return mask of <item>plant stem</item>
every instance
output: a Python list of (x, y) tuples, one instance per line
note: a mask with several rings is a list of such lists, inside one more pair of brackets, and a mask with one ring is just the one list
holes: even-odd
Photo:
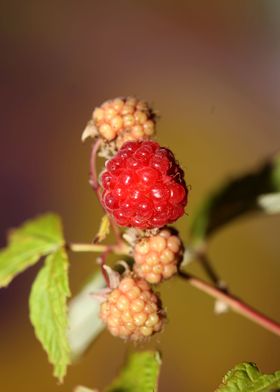
[(108, 288), (109, 287), (110, 289), (110, 279), (106, 270), (104, 267), (105, 263), (106, 263), (106, 259), (108, 255), (110, 252), (110, 248), (109, 248), (101, 254), (97, 261), (98, 261), (99, 266), (100, 264), (102, 274)]
[[(96, 161), (97, 153), (99, 149), (102, 142), (100, 138), (99, 137), (93, 145), (91, 153), (90, 162), (90, 184), (95, 192), (99, 202), (103, 209), (104, 210), (100, 193), (100, 186), (98, 182), (97, 172), (96, 167)], [(117, 242), (119, 245), (122, 241), (121, 233), (118, 226), (115, 223), (111, 217), (109, 216), (110, 223), (113, 231), (115, 235)]]
[(214, 268), (208, 257), (206, 253), (200, 253), (197, 255), (199, 263), (204, 270), (207, 275), (214, 285), (220, 289), (225, 292), (227, 291), (227, 286), (222, 280)]
[(93, 145), (90, 158), (90, 184), (95, 192), (97, 192), (99, 188), (99, 185), (97, 177), (96, 163), (96, 159), (97, 153), (101, 144), (101, 140), (99, 137)]
[(81, 243), (71, 243), (67, 244), (67, 248), (72, 251), (75, 252), (92, 252), (99, 253), (110, 252), (114, 253), (118, 255), (129, 255), (129, 251), (130, 249), (128, 245), (122, 241), (120, 244), (112, 245), (95, 244)]
[(251, 307), (247, 304), (238, 298), (218, 288), (213, 286), (206, 282), (185, 272), (182, 271), (178, 273), (180, 277), (188, 281), (192, 286), (217, 299), (221, 300), (227, 304), (232, 310), (241, 315), (252, 321), (267, 330), (279, 336), (280, 336), (280, 324), (274, 321), (258, 311)]
[(71, 251), (76, 252), (95, 252), (99, 253), (106, 251), (108, 247), (107, 245), (93, 244), (73, 243), (71, 243), (67, 246)]
[(200, 265), (204, 271), (211, 282), (217, 287), (224, 290), (225, 291), (227, 291), (227, 286), (222, 280), (216, 271), (211, 262), (207, 254), (207, 244), (204, 242), (197, 245), (195, 246), (189, 250), (190, 257), (188, 261), (189, 262), (196, 260)]

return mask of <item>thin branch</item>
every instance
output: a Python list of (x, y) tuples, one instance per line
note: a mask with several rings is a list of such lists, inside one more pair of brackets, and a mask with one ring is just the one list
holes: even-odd
[(206, 254), (201, 253), (201, 254), (198, 255), (198, 260), (203, 268), (207, 275), (210, 279), (215, 285), (215, 286), (219, 287), (220, 285), (221, 280), (217, 273), (214, 269), (209, 259)]
[(74, 252), (92, 252), (101, 253), (107, 250), (108, 249), (108, 245), (93, 244), (81, 243), (69, 243), (67, 246), (68, 249)]
[(100, 147), (101, 143), (102, 142), (100, 138), (98, 138), (93, 145), (91, 153), (90, 162), (90, 184), (95, 192), (98, 192), (99, 186), (97, 175), (96, 165), (96, 161), (97, 153)]
[(66, 248), (74, 252), (90, 252), (99, 253), (110, 252), (114, 253), (118, 255), (129, 255), (130, 253), (130, 247), (126, 243), (122, 241), (120, 244), (110, 245), (97, 244), (79, 243), (71, 243), (67, 244)]
[(191, 247), (187, 248), (182, 265), (186, 265), (194, 261), (198, 262), (204, 271), (206, 275), (213, 284), (220, 289), (228, 293), (228, 288), (226, 283), (222, 280), (211, 262), (207, 254), (207, 245), (204, 241), (198, 245)]
[(212, 283), (217, 287), (223, 291), (226, 292), (228, 291), (227, 286), (220, 277), (214, 268), (209, 258), (206, 253), (202, 252), (201, 252), (196, 255), (201, 266)]
[(103, 252), (97, 259), (97, 262), (100, 266), (102, 274), (108, 288), (109, 287), (110, 289), (110, 279), (106, 270), (104, 267), (106, 263), (106, 259), (110, 252), (110, 248), (109, 248)]
[(273, 320), (269, 318), (265, 315), (256, 310), (238, 298), (218, 288), (213, 286), (206, 282), (198, 278), (181, 271), (179, 274), (180, 277), (188, 281), (192, 286), (217, 299), (221, 300), (227, 304), (232, 310), (248, 319), (262, 327), (267, 330), (279, 336), (280, 336), (280, 324)]

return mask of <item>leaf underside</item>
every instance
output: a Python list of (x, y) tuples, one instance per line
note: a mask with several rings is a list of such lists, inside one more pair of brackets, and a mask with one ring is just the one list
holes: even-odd
[(69, 304), (69, 339), (72, 359), (75, 359), (85, 352), (88, 347), (104, 328), (104, 325), (98, 316), (99, 312), (100, 304), (98, 300), (94, 298), (94, 294), (105, 288), (106, 284), (102, 275), (100, 272), (96, 272), (92, 278), (84, 287), (79, 294), (72, 299)]

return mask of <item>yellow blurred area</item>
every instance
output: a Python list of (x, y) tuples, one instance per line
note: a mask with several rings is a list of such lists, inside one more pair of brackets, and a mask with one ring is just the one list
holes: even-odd
[[(206, 193), (221, 181), (250, 168), (280, 147), (280, 80), (279, 73), (280, 3), (275, 1), (257, 2), (251, 1), (203, 2), (133, 1), (123, 0), (118, 2), (76, 1), (45, 2), (45, 1), (3, 1), (0, 18), (2, 55), (0, 66), (1, 94), (0, 237), (3, 246), (7, 228), (20, 224), (24, 219), (49, 210), (59, 213), (63, 218), (67, 240), (84, 242), (91, 241), (98, 228), (102, 213), (88, 184), (88, 165), (90, 144), (81, 145), (80, 135), (94, 107), (106, 99), (121, 95), (134, 94), (151, 102), (161, 114), (156, 140), (172, 149), (185, 170), (187, 182), (192, 186), (187, 215), (176, 224), (187, 245), (189, 222), (196, 208)], [(213, 391), (227, 370), (242, 361), (254, 361), (266, 373), (280, 368), (280, 339), (235, 314), (213, 315), (213, 300), (177, 279), (165, 283), (160, 290), (168, 313), (168, 322), (163, 333), (156, 337), (147, 345), (134, 347), (103, 333), (83, 359), (70, 367), (64, 386), (58, 386), (46, 357), (35, 337), (28, 319), (28, 298), (31, 282), (39, 268), (35, 267), (19, 277), (6, 289), (0, 292), (0, 391), (15, 392), (19, 390), (31, 392), (72, 391), (78, 383), (101, 389), (112, 380), (129, 352), (150, 347), (158, 348), (164, 357), (159, 391), (194, 392)], [(238, 221), (218, 233), (210, 243), (209, 251), (215, 267), (234, 293), (280, 322), (279, 299), (280, 250), (279, 235), (280, 220), (276, 217), (264, 217)], [(88, 276), (96, 267), (94, 255), (71, 255), (71, 287), (74, 295)], [(198, 265), (191, 264), (190, 271), (204, 277)]]

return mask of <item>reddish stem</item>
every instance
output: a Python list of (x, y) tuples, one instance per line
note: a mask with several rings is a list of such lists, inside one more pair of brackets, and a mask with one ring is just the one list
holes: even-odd
[(104, 269), (105, 262), (106, 264), (106, 259), (108, 255), (111, 251), (111, 248), (107, 247), (109, 248), (99, 256), (98, 261), (99, 266), (100, 264), (102, 274), (108, 288), (109, 287), (110, 289), (110, 280), (107, 272), (105, 268)]
[(213, 286), (206, 282), (198, 278), (181, 271), (179, 274), (180, 277), (186, 280), (194, 287), (195, 287), (209, 295), (226, 303), (231, 309), (257, 324), (261, 326), (265, 329), (279, 336), (280, 336), (280, 324), (261, 313), (248, 305), (238, 298), (218, 288)]
[[(105, 212), (106, 212), (103, 206), (102, 202), (102, 198), (100, 192), (100, 186), (98, 180), (96, 166), (96, 161), (97, 153), (99, 149), (102, 142), (100, 138), (99, 137), (93, 145), (91, 153), (90, 162), (90, 180), (89, 182), (95, 192), (99, 202)], [(118, 244), (120, 244), (122, 241), (121, 233), (118, 227), (115, 223), (113, 219), (109, 216), (110, 223)]]
[(97, 192), (99, 188), (99, 185), (97, 177), (96, 163), (96, 159), (97, 153), (101, 144), (101, 139), (98, 138), (94, 144), (93, 145), (91, 153), (90, 162), (90, 184), (95, 192)]

